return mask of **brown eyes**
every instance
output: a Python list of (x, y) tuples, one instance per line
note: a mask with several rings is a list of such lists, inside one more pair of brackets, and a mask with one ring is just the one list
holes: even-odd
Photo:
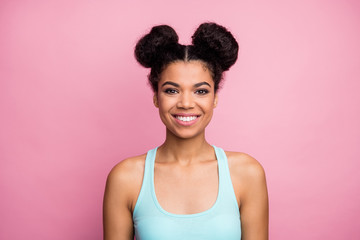
[(204, 95), (210, 92), (206, 89), (200, 89), (195, 92), (200, 95)]
[[(164, 93), (172, 95), (179, 93), (179, 91), (177, 89), (173, 88), (168, 88), (164, 90)], [(205, 89), (197, 89), (195, 92), (195, 94), (201, 95), (205, 95), (209, 93), (209, 90)]]
[(175, 89), (169, 88), (167, 89), (165, 89), (164, 92), (168, 94), (175, 94), (179, 92)]

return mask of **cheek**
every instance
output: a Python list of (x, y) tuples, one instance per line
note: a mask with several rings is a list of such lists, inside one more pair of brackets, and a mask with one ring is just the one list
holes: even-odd
[(199, 104), (204, 110), (211, 111), (213, 110), (215, 106), (214, 103), (214, 98), (208, 98), (201, 100), (199, 103)]
[(170, 107), (173, 103), (171, 102), (175, 102), (174, 101), (168, 98), (165, 98), (160, 96), (158, 102), (159, 100), (159, 107), (162, 109), (166, 109)]
[(171, 109), (175, 107), (176, 105), (176, 98), (163, 97), (159, 96), (158, 102), (159, 106), (159, 111), (160, 115), (162, 115), (166, 114), (171, 111)]

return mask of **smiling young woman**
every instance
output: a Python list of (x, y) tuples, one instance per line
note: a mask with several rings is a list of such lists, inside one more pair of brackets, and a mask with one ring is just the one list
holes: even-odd
[(216, 106), (217, 96), (214, 91), (214, 84), (210, 72), (200, 60), (187, 61), (189, 62), (178, 61), (171, 64), (163, 71), (158, 86), (158, 91), (154, 95), (154, 105), (159, 108), (160, 117), (166, 127), (168, 135), (173, 134), (179, 138), (188, 139), (192, 138), (200, 134), (204, 134), (205, 128), (211, 120), (213, 109)]
[(123, 160), (113, 168), (108, 177), (104, 197), (104, 240), (121, 239), (131, 240), (135, 236), (137, 240), (192, 239), (220, 240), (225, 239), (261, 240), (268, 239), (268, 197), (264, 170), (255, 159), (245, 153), (225, 151), (206, 142), (205, 130), (211, 119), (218, 100), (217, 91), (223, 75), (237, 60), (238, 45), (235, 39), (227, 29), (214, 23), (204, 23), (199, 26), (192, 38), (192, 45), (182, 45), (178, 43), (178, 36), (172, 28), (166, 25), (156, 26), (147, 34), (140, 39), (135, 48), (135, 56), (140, 64), (151, 69), (149, 78), (154, 94), (153, 101), (166, 128), (166, 138), (162, 145), (142, 155)]

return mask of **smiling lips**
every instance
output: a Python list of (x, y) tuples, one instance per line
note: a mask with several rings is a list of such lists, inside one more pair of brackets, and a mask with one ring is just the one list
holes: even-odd
[(200, 116), (201, 115), (189, 114), (176, 114), (172, 115), (175, 119), (177, 123), (184, 126), (188, 126), (192, 125), (197, 122), (197, 121)]

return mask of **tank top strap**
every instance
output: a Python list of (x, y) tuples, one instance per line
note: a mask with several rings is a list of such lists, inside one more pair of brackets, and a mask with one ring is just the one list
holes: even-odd
[(147, 190), (150, 186), (151, 180), (153, 167), (155, 158), (156, 157), (157, 147), (156, 148), (149, 150), (146, 156), (144, 173), (143, 180), (143, 186), (145, 183), (145, 186), (144, 186)]
[(144, 170), (143, 179), (141, 189), (136, 203), (134, 208), (133, 215), (135, 215), (139, 208), (151, 208), (151, 202), (153, 202), (148, 200), (151, 199), (152, 194), (151, 189), (152, 175), (153, 177), (152, 171), (154, 162), (156, 155), (157, 147), (148, 151), (146, 156)]
[[(144, 179), (146, 178), (148, 181), (146, 182), (150, 182), (150, 178), (151, 179), (154, 166), (155, 158), (156, 158), (156, 154), (158, 147), (155, 148), (150, 150), (149, 150), (147, 154), (145, 162), (145, 166)], [(146, 172), (146, 177), (145, 175)]]
[(224, 199), (230, 204), (234, 204), (234, 202), (238, 209), (238, 204), (233, 186), (231, 178), (230, 171), (228, 163), (228, 160), (225, 151), (221, 148), (214, 146), (212, 147), (214, 147), (218, 163), (219, 179), (219, 187), (221, 190), (220, 196)]

